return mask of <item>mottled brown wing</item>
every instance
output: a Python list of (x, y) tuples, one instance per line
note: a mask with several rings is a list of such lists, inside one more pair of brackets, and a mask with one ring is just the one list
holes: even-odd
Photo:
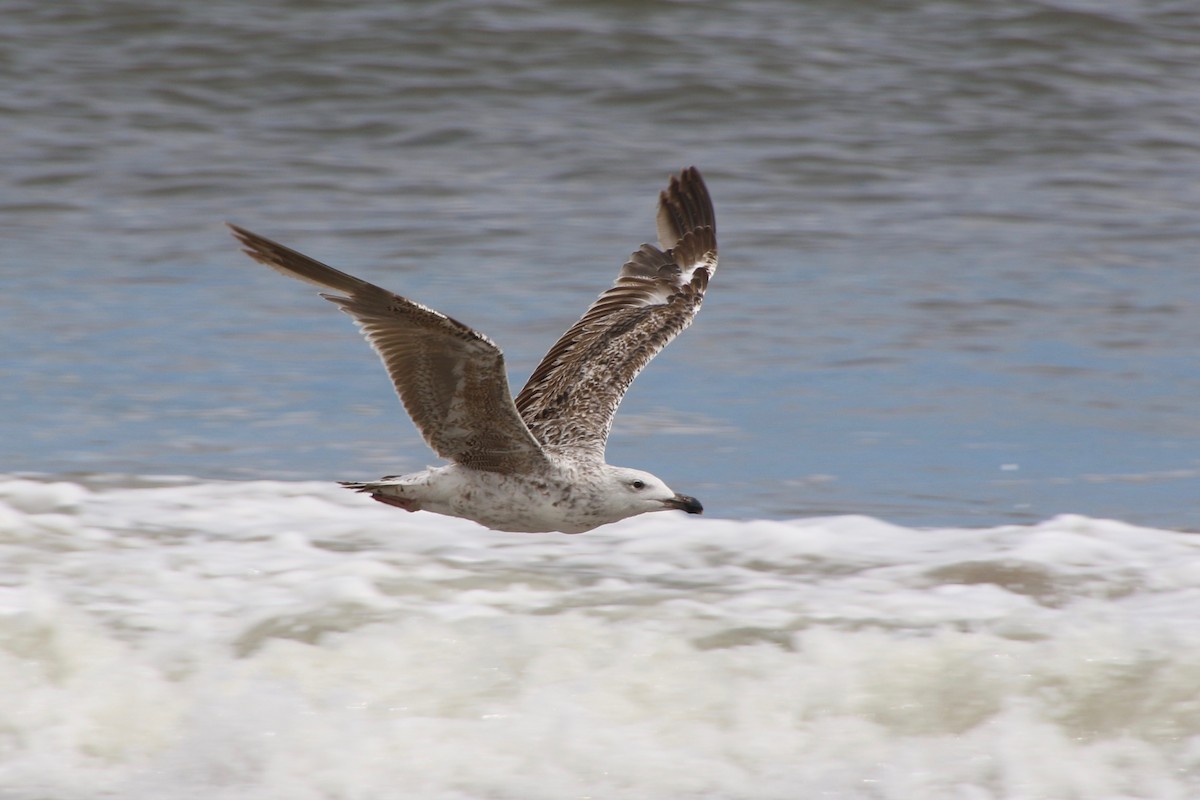
[(547, 448), (573, 451), (581, 457), (602, 459), (613, 416), (629, 385), (652, 358), (693, 321), (718, 260), (714, 211), (710, 196), (698, 171), (692, 166), (670, 180), (668, 188), (661, 193), (657, 221), (659, 248), (644, 244), (623, 267), (615, 284), (597, 299), (578, 322), (569, 329), (543, 358), (516, 399), (516, 406), (532, 434)]
[(350, 314), (380, 356), (405, 407), (428, 444), (440, 457), (480, 470), (505, 473), (525, 473), (547, 463), (544, 453), (516, 410), (510, 392), (502, 352), (489, 338), (438, 312), (335, 269), (239, 227), (229, 225), (249, 256), (281, 273), (346, 295), (322, 295)]

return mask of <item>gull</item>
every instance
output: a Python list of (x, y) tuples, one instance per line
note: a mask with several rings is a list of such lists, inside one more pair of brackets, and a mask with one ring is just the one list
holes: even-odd
[(333, 292), (321, 294), (351, 316), (382, 361), (402, 402), (430, 449), (450, 464), (372, 481), (341, 483), (380, 502), (408, 511), (420, 510), (467, 519), (498, 531), (580, 533), (639, 514), (673, 509), (699, 515), (704, 509), (695, 498), (675, 492), (649, 472), (606, 464), (605, 449), (615, 412), (628, 387), (649, 361), (694, 320), (718, 261), (713, 204), (699, 172), (691, 166), (672, 178), (660, 194), (657, 216), (658, 246), (643, 243), (622, 267), (616, 281), (548, 351), (514, 401), (510, 391), (502, 351), (489, 337), (435, 310), (326, 265), (236, 225), (228, 225), (249, 256), (279, 272)]

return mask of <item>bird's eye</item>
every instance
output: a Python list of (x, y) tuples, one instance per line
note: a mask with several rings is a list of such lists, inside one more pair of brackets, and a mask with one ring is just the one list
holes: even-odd
[(645, 488), (645, 482), (639, 479), (638, 479), (631, 482), (631, 487), (636, 490), (641, 490)]

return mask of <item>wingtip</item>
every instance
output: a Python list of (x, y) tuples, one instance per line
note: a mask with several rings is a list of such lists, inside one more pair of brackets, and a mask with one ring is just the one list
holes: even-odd
[(711, 229), (714, 246), (716, 236), (715, 213), (712, 201), (703, 178), (696, 166), (688, 166), (670, 177), (667, 188), (660, 192), (657, 224), (660, 248), (670, 250), (689, 232), (706, 227)]
[(355, 277), (327, 265), (301, 253), (232, 223), (226, 222), (233, 235), (242, 246), (242, 251), (252, 259), (288, 276), (322, 288), (332, 289), (349, 295), (368, 288), (384, 291)]
[(236, 224), (225, 220), (223, 224), (229, 229), (232, 235), (240, 241), (244, 241), (246, 238), (254, 236), (251, 232)]
[(272, 257), (272, 247), (275, 243), (233, 223), (225, 222), (232, 235), (241, 246), (241, 252), (253, 260), (285, 274), (291, 274), (281, 268)]
[(234, 223), (226, 221), (225, 226), (230, 230), (231, 234), (242, 246), (242, 252), (249, 256), (254, 260), (266, 263), (264, 259), (265, 254), (264, 245), (273, 243)]
[(698, 169), (694, 165), (690, 165), (680, 170), (678, 177), (679, 182), (698, 182), (703, 183), (703, 180)]
[(261, 247), (255, 247), (255, 239), (261, 238), (246, 229), (234, 223), (226, 221), (224, 224), (229, 230), (231, 234), (241, 246), (241, 252), (256, 261), (263, 262)]

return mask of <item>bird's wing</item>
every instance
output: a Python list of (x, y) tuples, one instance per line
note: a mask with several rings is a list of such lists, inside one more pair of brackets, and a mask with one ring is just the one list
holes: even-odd
[(339, 293), (321, 295), (351, 315), (382, 360), (405, 407), (428, 444), (441, 457), (475, 469), (504, 473), (524, 473), (546, 463), (546, 456), (517, 411), (510, 393), (502, 352), (489, 338), (438, 312), (342, 272), (242, 228), (229, 226), (250, 257), (281, 273)]
[(576, 451), (582, 457), (602, 459), (613, 416), (629, 385), (652, 358), (693, 321), (718, 261), (714, 211), (710, 196), (698, 171), (692, 166), (671, 179), (668, 188), (660, 194), (657, 222), (659, 247), (643, 244), (623, 266), (614, 286), (602, 294), (546, 354), (516, 399), (516, 406), (530, 431), (547, 448)]

